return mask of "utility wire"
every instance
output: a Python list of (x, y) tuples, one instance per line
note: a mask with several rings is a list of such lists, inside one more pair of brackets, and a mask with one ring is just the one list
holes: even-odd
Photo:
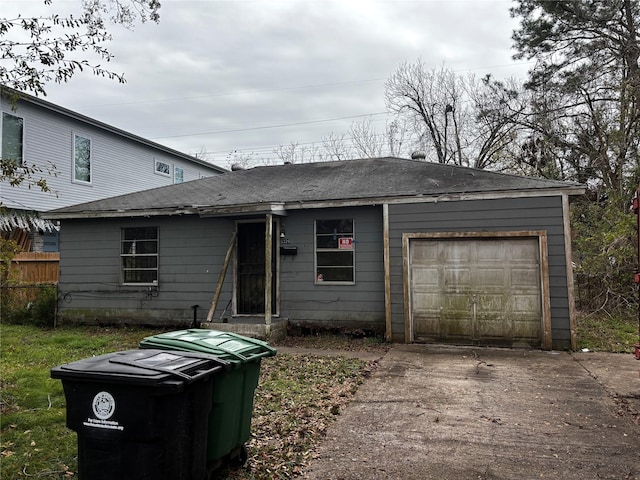
[[(356, 80), (305, 85), (266, 89), (262, 89), (234, 92), (216, 93), (204, 95), (180, 97), (169, 97), (156, 99), (140, 100), (132, 102), (124, 102), (100, 104), (79, 105), (74, 108), (104, 107), (145, 104), (189, 100), (197, 100), (205, 98), (210, 98), (251, 94), (310, 89), (348, 85), (377, 82), (387, 80), (388, 76), (379, 78)], [(452, 70), (454, 72), (470, 72), (480, 70), (508, 67), (519, 65), (533, 64), (535, 62), (527, 61), (525, 62), (516, 62), (512, 63)]]
[(157, 137), (150, 138), (150, 140), (154, 140), (170, 138), (188, 137), (195, 136), (211, 135), (250, 131), (278, 128), (301, 125), (314, 124), (348, 119), (352, 119), (370, 116), (384, 115), (388, 112), (378, 112), (376, 113), (371, 113), (351, 116), (339, 117), (327, 119), (314, 120), (302, 122), (298, 122), (283, 124), (269, 125), (257, 127), (252, 127), (239, 129), (235, 129), (215, 131), (196, 133), (174, 135)]
[(143, 100), (132, 102), (111, 103), (105, 104), (81, 105), (76, 108), (99, 107), (120, 106), (176, 101), (193, 100), (197, 100), (205, 98), (210, 98), (230, 96), (283, 91), (300, 90), (307, 89), (356, 84), (376, 82), (386, 80), (386, 78), (371, 79), (326, 83), (288, 87), (265, 89), (252, 90), (235, 92), (220, 93), (185, 97), (172, 97), (157, 99)]

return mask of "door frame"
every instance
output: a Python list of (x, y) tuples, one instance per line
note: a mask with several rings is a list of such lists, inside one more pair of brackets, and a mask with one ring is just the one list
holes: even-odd
[[(233, 282), (232, 305), (232, 316), (236, 317), (261, 316), (279, 316), (280, 310), (280, 292), (279, 288), (280, 284), (279, 278), (280, 266), (279, 249), (278, 249), (280, 234), (280, 223), (279, 218), (271, 215), (266, 215), (266, 218), (237, 219), (234, 223), (234, 229), (236, 236), (233, 260)], [(265, 297), (268, 289), (271, 293), (271, 301), (272, 307), (268, 313), (266, 311), (258, 314), (238, 314), (238, 276), (239, 274), (238, 259), (239, 224), (250, 224), (248, 223), (265, 225), (265, 253), (270, 255), (270, 260), (271, 268), (267, 268), (267, 260), (265, 254), (265, 276), (270, 270), (271, 274), (271, 283), (268, 288), (265, 281)], [(266, 231), (267, 220), (271, 220), (272, 228), (271, 232)], [(271, 238), (272, 249), (266, 248), (267, 238)]]
[(549, 351), (552, 345), (551, 314), (548, 257), (547, 231), (499, 231), (495, 232), (447, 232), (425, 233), (402, 233), (403, 271), (404, 311), (405, 335), (405, 343), (413, 343), (414, 337), (411, 304), (410, 251), (412, 240), (425, 239), (435, 240), (442, 239), (495, 239), (522, 238), (537, 238), (539, 247), (540, 267), (540, 280), (542, 308), (542, 330), (541, 347)]

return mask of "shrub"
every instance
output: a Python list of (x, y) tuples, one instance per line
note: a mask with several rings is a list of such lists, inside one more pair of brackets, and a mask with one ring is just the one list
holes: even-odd
[(57, 291), (55, 285), (22, 286), (15, 285), (4, 289), (1, 316), (3, 322), (9, 324), (18, 324), (38, 326), (53, 326), (56, 312), (57, 302)]
[(636, 216), (626, 208), (621, 209), (620, 202), (611, 201), (583, 201), (576, 201), (572, 208), (573, 247), (576, 281), (576, 293), (578, 308), (586, 312), (597, 312), (609, 314), (634, 315), (637, 310), (637, 288), (633, 280), (637, 265)]

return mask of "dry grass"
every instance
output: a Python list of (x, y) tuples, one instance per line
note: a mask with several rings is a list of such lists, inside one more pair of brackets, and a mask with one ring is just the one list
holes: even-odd
[[(77, 478), (77, 457), (76, 434), (65, 427), (65, 400), (61, 382), (50, 378), (50, 369), (57, 365), (100, 354), (137, 347), (141, 339), (159, 332), (145, 329), (92, 328), (84, 327), (51, 329), (14, 325), (0, 325), (1, 350), (0, 355), (0, 430), (1, 480), (14, 480), (30, 478), (56, 480)], [(263, 359), (259, 384), (256, 390), (253, 416), (252, 439), (248, 442), (249, 460), (244, 468), (218, 471), (218, 477), (231, 480), (254, 479), (284, 479), (296, 476), (310, 461), (327, 428), (340, 412), (376, 364), (347, 356), (299, 355), (279, 354), (273, 357)], [(347, 338), (318, 338), (308, 338), (310, 348), (366, 348), (366, 340), (357, 340), (352, 345)], [(302, 338), (287, 343), (305, 344)]]

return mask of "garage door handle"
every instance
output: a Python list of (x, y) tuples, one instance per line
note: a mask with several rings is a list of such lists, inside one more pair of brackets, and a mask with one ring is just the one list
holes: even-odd
[(471, 299), (472, 307), (472, 316), (474, 323), (475, 323), (477, 315), (477, 297), (476, 295), (472, 295)]

